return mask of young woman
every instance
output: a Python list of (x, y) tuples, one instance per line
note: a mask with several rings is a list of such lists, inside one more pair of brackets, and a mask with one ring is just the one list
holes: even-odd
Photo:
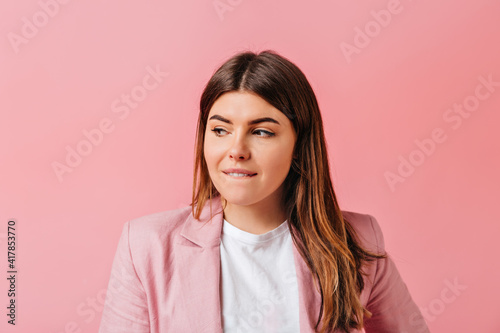
[(113, 264), (99, 332), (218, 332), (322, 332), (429, 332), (419, 309), (414, 302), (392, 259), (385, 252), (382, 230), (374, 216), (340, 210), (332, 185), (321, 116), (315, 95), (305, 76), (296, 65), (273, 51), (242, 52), (229, 59), (212, 76), (202, 94), (197, 132), (192, 204), (187, 207), (141, 217), (125, 223)]

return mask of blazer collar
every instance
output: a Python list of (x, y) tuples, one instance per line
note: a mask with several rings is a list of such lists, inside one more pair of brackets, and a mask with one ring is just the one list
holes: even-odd
[[(221, 200), (218, 196), (207, 201), (201, 213), (199, 221), (190, 213), (181, 230), (180, 235), (191, 242), (177, 241), (176, 250), (182, 262), (176, 268), (183, 280), (180, 287), (184, 306), (191, 319), (189, 323), (192, 332), (211, 332), (222, 333), (222, 320), (220, 290), (221, 286), (220, 259), (220, 246), (223, 221), (223, 213)], [(321, 304), (321, 298), (319, 288), (315, 282), (306, 264), (297, 249), (293, 242), (293, 252), (299, 295), (300, 333), (314, 333), (313, 328), (317, 321)], [(198, 246), (192, 246), (192, 242)]]
[(206, 201), (201, 213), (199, 220), (195, 220), (191, 212), (180, 233), (180, 235), (201, 247), (205, 248), (210, 247), (219, 246), (221, 240), (221, 236), (223, 223), (223, 210), (220, 196), (211, 199)]

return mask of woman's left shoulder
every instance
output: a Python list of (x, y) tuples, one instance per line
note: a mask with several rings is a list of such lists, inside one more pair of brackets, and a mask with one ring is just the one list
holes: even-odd
[[(372, 317), (365, 321), (366, 332), (417, 332), (430, 333), (419, 308), (413, 300), (407, 286), (401, 276), (391, 256), (387, 253), (386, 258), (376, 260), (376, 264), (365, 267), (364, 271), (367, 275), (363, 277), (365, 284), (360, 299), (363, 305), (372, 313)], [(385, 245), (382, 230), (376, 218), (369, 214), (364, 214), (347, 211), (342, 211), (343, 218), (352, 226), (364, 248), (377, 253), (385, 253)]]
[(343, 219), (352, 226), (362, 244), (367, 250), (377, 252), (383, 252), (385, 248), (385, 244), (382, 230), (377, 220), (373, 215), (367, 214), (350, 211), (346, 211), (342, 210)]

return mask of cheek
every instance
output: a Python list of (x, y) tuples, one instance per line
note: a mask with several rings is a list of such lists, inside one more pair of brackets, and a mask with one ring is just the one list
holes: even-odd
[(267, 167), (271, 172), (275, 174), (280, 173), (288, 173), (291, 163), (292, 155), (292, 151), (286, 147), (282, 147), (278, 149), (274, 149), (268, 153), (267, 159)]
[(206, 162), (209, 169), (213, 169), (217, 167), (217, 164), (220, 159), (221, 152), (220, 151), (220, 147), (219, 147), (209, 138), (205, 140), (204, 146), (204, 150), (205, 162)]

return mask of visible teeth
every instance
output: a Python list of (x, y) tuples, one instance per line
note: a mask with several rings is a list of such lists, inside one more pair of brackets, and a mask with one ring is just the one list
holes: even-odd
[(242, 177), (249, 176), (251, 175), (240, 173), (228, 173), (228, 175), (239, 177)]

